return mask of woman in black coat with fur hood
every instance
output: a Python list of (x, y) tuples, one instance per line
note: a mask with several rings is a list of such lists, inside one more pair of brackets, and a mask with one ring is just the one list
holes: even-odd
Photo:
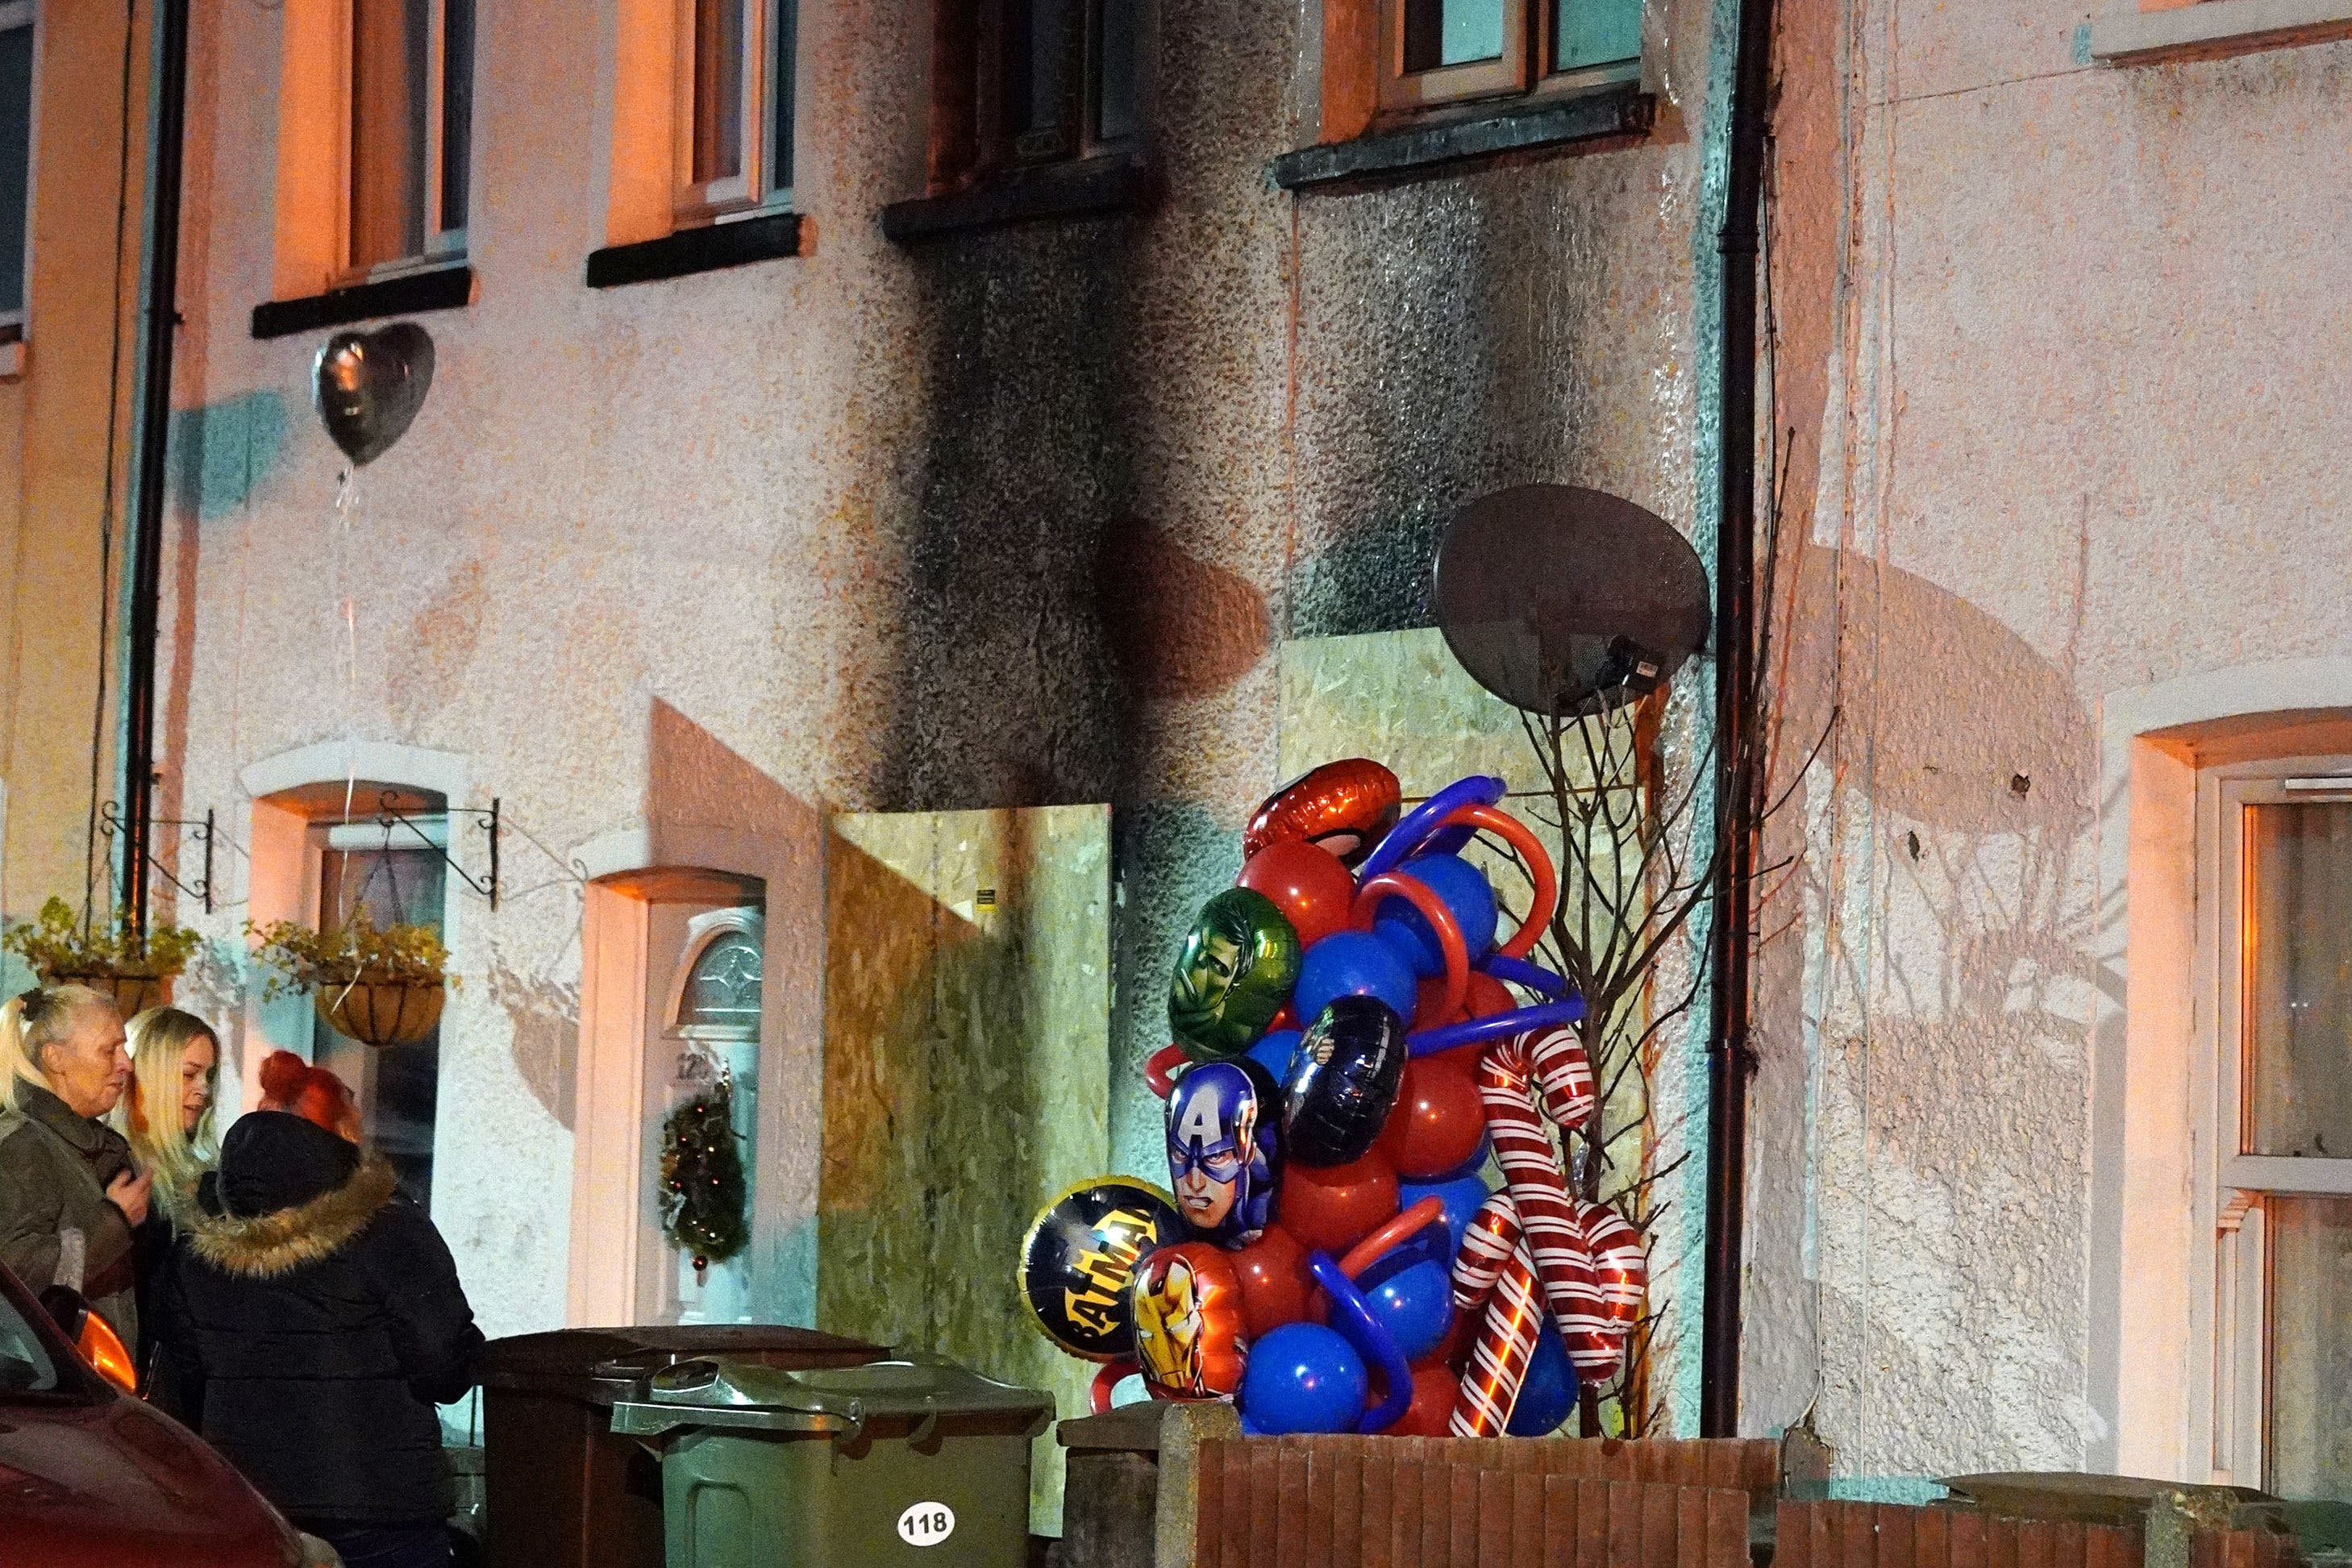
[(457, 1401), (475, 1385), (483, 1343), (445, 1242), (422, 1209), (397, 1194), (391, 1167), (355, 1147), (356, 1120), (341, 1081), (288, 1056), (264, 1064), (265, 1108), (239, 1119), (223, 1140), (219, 1169), (205, 1176), (173, 1255), (163, 1344), (189, 1389), (200, 1430), (298, 1526), (335, 1544), (349, 1568), (444, 1568), (450, 1559), (437, 1404)]

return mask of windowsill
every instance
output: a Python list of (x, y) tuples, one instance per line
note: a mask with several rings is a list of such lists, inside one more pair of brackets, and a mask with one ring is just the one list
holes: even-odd
[(1347, 141), (1309, 146), (1276, 157), (1267, 169), (1274, 185), (1293, 191), (1454, 173), (1507, 155), (1646, 135), (1654, 119), (1654, 98), (1633, 82), (1625, 81), (1559, 97), (1517, 100), (1446, 119), (1380, 131)]
[(763, 261), (801, 256), (805, 225), (801, 215), (788, 212), (683, 228), (656, 239), (604, 247), (592, 252), (586, 259), (584, 280), (588, 287), (602, 288), (695, 275)]
[(0, 342), (0, 382), (14, 382), (21, 378), (25, 370), (26, 345), (21, 337), (14, 337)]
[(1117, 153), (988, 173), (962, 191), (897, 202), (883, 208), (882, 225), (886, 237), (902, 244), (950, 234), (975, 231), (1036, 220), (1150, 210), (1160, 199), (1160, 186), (1155, 170), (1138, 153)]
[(464, 308), (472, 302), (475, 275), (470, 266), (462, 263), (394, 276), (299, 298), (268, 301), (252, 308), (251, 336), (266, 340), (382, 318)]
[(2116, 11), (2093, 16), (2088, 27), (2088, 55), (2093, 59), (2107, 65), (2134, 65), (2176, 59), (2213, 57), (2352, 37), (2352, 0), (2202, 0), (2199, 3), (2162, 10)]

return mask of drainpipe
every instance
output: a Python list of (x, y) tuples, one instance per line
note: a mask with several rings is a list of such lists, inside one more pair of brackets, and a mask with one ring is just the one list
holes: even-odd
[(1756, 833), (1755, 589), (1755, 461), (1759, 226), (1773, 19), (1773, 0), (1740, 0), (1729, 106), (1727, 204), (1718, 240), (1721, 277), (1720, 490), (1717, 547), (1717, 797), (1724, 837), (1717, 866), (1712, 953), (1705, 1278), (1703, 1286), (1700, 1433), (1706, 1437), (1734, 1437), (1738, 1420), (1747, 1090), (1753, 1067), (1750, 1031), (1751, 886)]
[(121, 789), (126, 809), (121, 914), (133, 930), (143, 934), (148, 925), (148, 867), (152, 843), (157, 649), (174, 340), (177, 324), (176, 279), (182, 198), (190, 0), (159, 0), (151, 134), (140, 371), (134, 465)]

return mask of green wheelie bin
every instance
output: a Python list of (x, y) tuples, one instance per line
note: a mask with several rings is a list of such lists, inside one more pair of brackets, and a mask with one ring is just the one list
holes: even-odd
[(901, 1563), (927, 1568), (1023, 1568), (1026, 1562), (1031, 1441), (1047, 1427), (1055, 1408), (1048, 1393), (996, 1383), (940, 1358), (901, 1353), (861, 1365), (789, 1370), (715, 1357), (688, 1360), (657, 1372), (612, 1407), (612, 1431), (656, 1447), (660, 1456), (666, 1568), (827, 1568)]

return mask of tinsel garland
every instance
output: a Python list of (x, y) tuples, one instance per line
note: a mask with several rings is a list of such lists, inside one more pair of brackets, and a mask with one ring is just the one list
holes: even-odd
[(709, 1090), (673, 1111), (665, 1123), (660, 1166), (664, 1230), (673, 1243), (692, 1255), (698, 1277), (710, 1262), (724, 1260), (741, 1250), (748, 1239), (744, 1171), (731, 1122), (731, 1080), (724, 1076)]

